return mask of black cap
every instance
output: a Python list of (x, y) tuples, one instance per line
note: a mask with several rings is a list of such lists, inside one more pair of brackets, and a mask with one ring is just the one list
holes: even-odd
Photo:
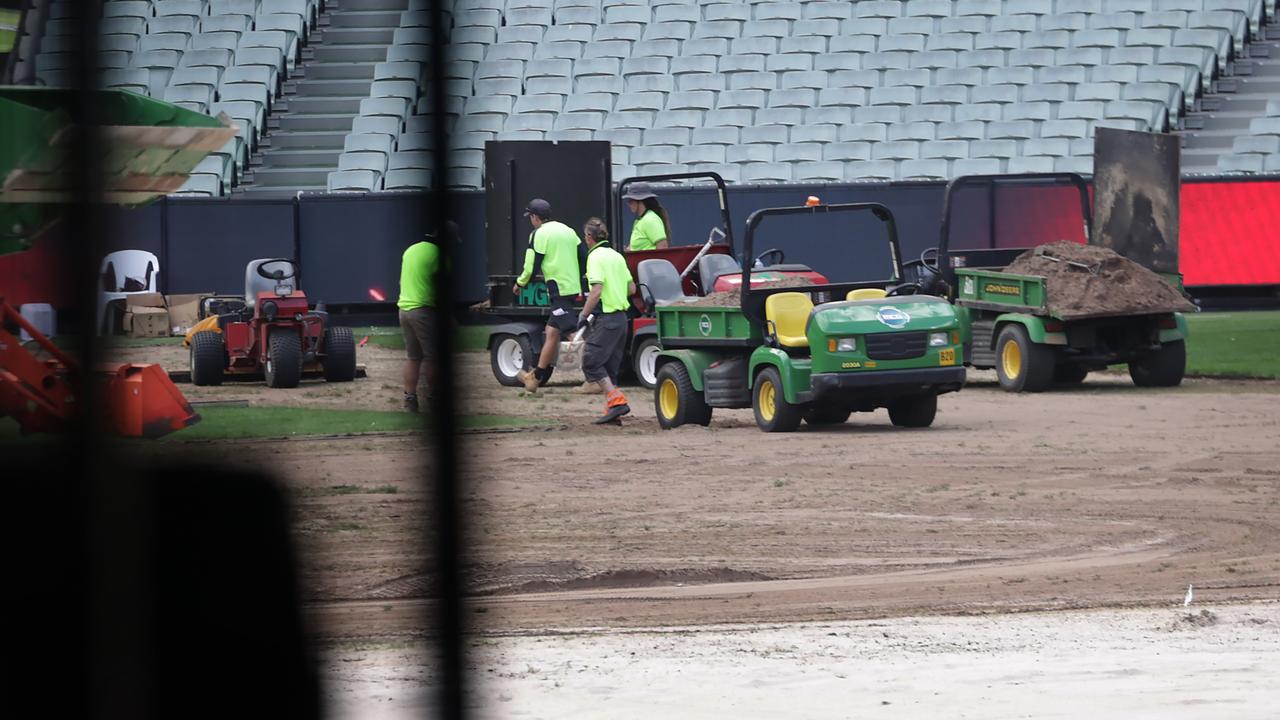
[(444, 223), (443, 227), (437, 227), (435, 231), (430, 233), (425, 233), (426, 238), (433, 241), (438, 240), (455, 240), (459, 238), (460, 234), (457, 224), (454, 221), (450, 220)]
[(548, 201), (540, 198), (535, 198), (529, 202), (525, 209), (524, 214), (526, 217), (530, 215), (535, 215), (544, 220), (551, 217), (551, 207)]

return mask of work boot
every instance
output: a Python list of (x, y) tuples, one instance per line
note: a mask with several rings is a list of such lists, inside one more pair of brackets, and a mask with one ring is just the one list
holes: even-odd
[(419, 402), (417, 394), (413, 393), (405, 393), (403, 400), (403, 408), (408, 412), (417, 414), (419, 411)]
[(588, 395), (601, 394), (601, 389), (597, 383), (589, 381), (586, 381), (573, 389), (574, 394)]
[(522, 370), (517, 373), (517, 380), (522, 383), (526, 391), (530, 393), (536, 393), (540, 384), (538, 379), (535, 374), (536, 371)]
[(594, 424), (604, 424), (611, 423), (620, 424), (620, 418), (625, 415), (631, 412), (625, 396), (621, 391), (615, 388), (607, 397), (606, 402), (606, 411), (602, 416), (593, 421)]

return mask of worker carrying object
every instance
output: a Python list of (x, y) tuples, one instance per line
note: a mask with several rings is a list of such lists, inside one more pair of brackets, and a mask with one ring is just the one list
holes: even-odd
[(573, 228), (553, 219), (550, 202), (536, 197), (527, 204), (524, 214), (532, 226), (522, 272), (511, 289), (517, 296), (535, 275), (543, 275), (548, 289), (551, 311), (545, 330), (545, 337), (536, 366), (529, 370), (521, 370), (516, 376), (528, 392), (535, 392), (551, 378), (559, 351), (561, 334), (572, 332), (574, 328), (573, 299), (582, 293), (581, 272), (587, 249)]
[(608, 230), (600, 219), (592, 218), (585, 223), (584, 234), (590, 247), (586, 259), (586, 275), (590, 289), (577, 323), (578, 330), (586, 329), (586, 345), (582, 364), (585, 380), (598, 384), (606, 397), (604, 414), (592, 422), (597, 424), (620, 423), (620, 418), (631, 412), (626, 397), (611, 379), (618, 377), (628, 335), (628, 318), (629, 298), (634, 294), (636, 287), (625, 259), (608, 244)]
[(670, 224), (667, 212), (660, 203), (648, 184), (643, 182), (637, 182), (630, 185), (623, 197), (627, 201), (629, 209), (636, 217), (633, 226), (627, 251), (637, 251), (669, 248), (670, 232)]

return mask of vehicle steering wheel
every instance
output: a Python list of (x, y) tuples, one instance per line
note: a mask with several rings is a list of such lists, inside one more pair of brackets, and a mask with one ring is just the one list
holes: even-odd
[[(295, 269), (291, 260), (284, 258), (275, 258), (261, 263), (255, 269), (258, 275), (269, 280), (280, 280), (293, 278), (295, 273)], [(280, 269), (269, 271), (265, 269), (268, 265), (276, 264), (283, 263), (288, 267), (288, 273)]]
[[(767, 267), (773, 265), (779, 265), (783, 264), (785, 257), (783, 251), (777, 248), (773, 248), (760, 253), (753, 262), (753, 267)], [(767, 263), (763, 262), (764, 258), (776, 256), (776, 261)]]
[(918, 258), (903, 263), (903, 268), (918, 266), (924, 268), (926, 268), (936, 273), (939, 272), (938, 257), (938, 247), (928, 247), (920, 253)]
[(886, 297), (902, 295), (912, 295), (921, 293), (923, 291), (922, 287), (919, 283), (911, 282), (906, 282), (896, 286), (886, 292)]

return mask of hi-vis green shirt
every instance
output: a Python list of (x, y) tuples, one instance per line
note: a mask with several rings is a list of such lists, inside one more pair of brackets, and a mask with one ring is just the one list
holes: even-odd
[(439, 265), (439, 249), (433, 242), (421, 241), (412, 245), (403, 253), (400, 283), (400, 292), (397, 304), (399, 309), (407, 311), (422, 307), (436, 307), (436, 299), (434, 277)]
[(635, 251), (656, 249), (658, 242), (666, 238), (666, 230), (661, 218), (657, 213), (651, 210), (646, 210), (640, 217), (635, 220), (630, 240), (630, 250)]
[(531, 241), (526, 253), (522, 272), (516, 282), (522, 287), (527, 286), (535, 272), (536, 256), (541, 254), (540, 273), (546, 280), (555, 282), (560, 296), (571, 297), (581, 294), (581, 271), (579, 263), (579, 247), (581, 240), (575, 231), (559, 221), (546, 221), (531, 234)]
[(601, 284), (600, 306), (604, 313), (624, 311), (629, 307), (629, 284), (633, 282), (631, 273), (623, 256), (606, 243), (599, 243), (588, 252), (586, 264), (587, 281), (590, 286)]

